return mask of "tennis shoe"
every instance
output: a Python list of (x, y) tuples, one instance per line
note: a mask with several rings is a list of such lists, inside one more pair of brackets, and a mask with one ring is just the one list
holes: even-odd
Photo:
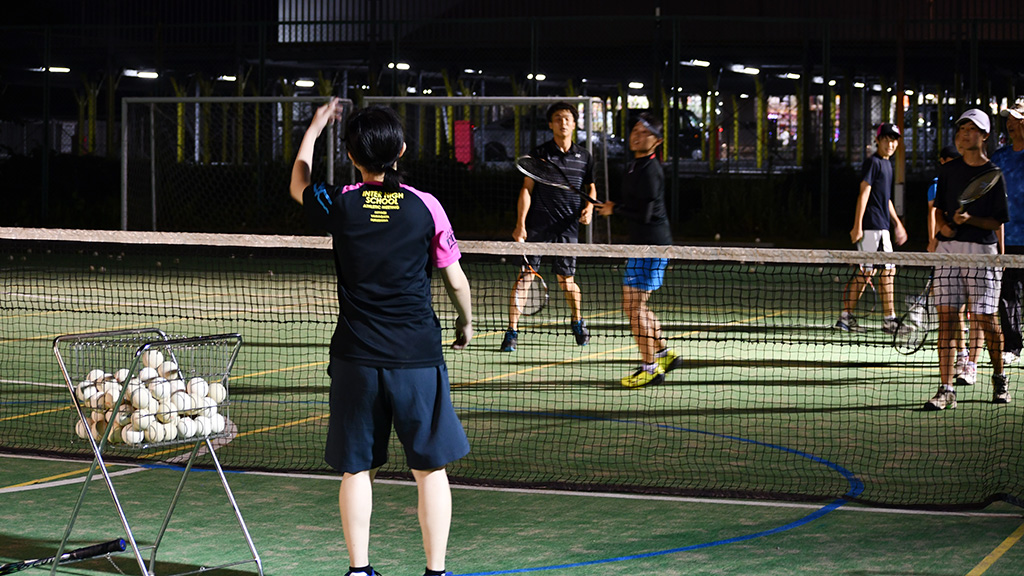
[(956, 373), (958, 374), (964, 370), (966, 364), (969, 360), (969, 356), (966, 350), (964, 350), (957, 353), (955, 368)]
[(1011, 351), (1003, 352), (1003, 359), (1004, 365), (1010, 365), (1017, 364), (1020, 360), (1019, 354)]
[(655, 364), (654, 372), (650, 372), (642, 366), (637, 369), (634, 373), (621, 379), (622, 386), (629, 388), (636, 388), (651, 384), (659, 384), (665, 380), (665, 371), (660, 364)]
[(883, 320), (882, 327), (883, 332), (890, 335), (898, 333), (905, 334), (911, 330), (910, 326), (901, 325), (896, 318), (887, 318)]
[(518, 331), (510, 328), (505, 333), (501, 346), (501, 352), (513, 352), (517, 350)]
[(571, 326), (576, 342), (580, 346), (585, 346), (589, 344), (590, 338), (590, 334), (585, 321), (581, 319), (578, 321), (572, 322)]
[(381, 573), (377, 572), (372, 568), (368, 572), (364, 571), (358, 571), (354, 572), (350, 570), (346, 573), (346, 576), (382, 576)]
[(956, 386), (971, 386), (976, 383), (977, 371), (976, 362), (966, 361), (963, 366), (962, 370), (959, 371), (956, 377)]
[(865, 329), (859, 326), (855, 317), (844, 312), (834, 326), (834, 328), (847, 332), (863, 332)]
[(665, 373), (667, 373), (682, 367), (684, 361), (682, 357), (677, 355), (670, 350), (666, 350), (665, 356), (659, 357), (656, 359), (657, 363)]
[(947, 408), (956, 408), (957, 404), (956, 399), (956, 394), (955, 390), (940, 385), (937, 392), (934, 397), (924, 404), (923, 410), (928, 411), (936, 411), (943, 410)]
[(1004, 374), (996, 374), (992, 376), (993, 392), (993, 398), (992, 402), (998, 404), (1005, 404), (1010, 403), (1012, 399), (1008, 389), (1008, 377)]

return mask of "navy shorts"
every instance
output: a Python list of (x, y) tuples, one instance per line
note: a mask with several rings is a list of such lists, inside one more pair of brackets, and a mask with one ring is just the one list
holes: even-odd
[(391, 369), (363, 366), (332, 356), (328, 371), (331, 377), (329, 425), (325, 451), (325, 462), (341, 473), (355, 473), (380, 467), (387, 462), (389, 441), (393, 427), (404, 449), (409, 469), (430, 470), (442, 467), (468, 454), (470, 444), (451, 403), (446, 365), (436, 367)]

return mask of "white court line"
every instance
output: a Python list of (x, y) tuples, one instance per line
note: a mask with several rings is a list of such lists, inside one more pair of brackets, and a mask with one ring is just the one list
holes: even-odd
[[(452, 484), (452, 490), (466, 490), (521, 494), (539, 494), (569, 497), (604, 498), (626, 500), (655, 501), (778, 508), (818, 510), (822, 504), (703, 498), (600, 492), (584, 492), (542, 489), (474, 486)], [(834, 512), (869, 512), (885, 514), (960, 517), (1022, 517), (1020, 512), (981, 512), (925, 510), (868, 507), (852, 502), (837, 508)], [(226, 469), (225, 473), (324, 481), (340, 481), (340, 475), (253, 471), (231, 471)], [(50, 482), (15, 488), (0, 488), (0, 494), (60, 486), (82, 482), (83, 478)], [(0, 454), (0, 459), (7, 457), (62, 462), (83, 463), (78, 460), (22, 455)], [(130, 467), (130, 469), (111, 473), (111, 477), (148, 470), (148, 466), (133, 464), (117, 464)], [(389, 485), (412, 487), (417, 486), (414, 481), (379, 479), (375, 483)]]
[(18, 384), (38, 386), (49, 387), (62, 388), (66, 388), (66, 384), (62, 383), (50, 383), (46, 382), (24, 381), (20, 380), (0, 379), (0, 384)]

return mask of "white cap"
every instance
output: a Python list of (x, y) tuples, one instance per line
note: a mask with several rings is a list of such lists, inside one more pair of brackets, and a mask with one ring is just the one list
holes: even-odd
[(984, 112), (978, 109), (969, 109), (962, 114), (955, 124), (959, 126), (967, 121), (971, 121), (983, 132), (987, 134), (991, 132), (991, 126), (989, 116)]
[(1011, 116), (1014, 118), (1019, 120), (1024, 119), (1024, 105), (1018, 104), (1013, 107), (1001, 110), (1000, 115), (1005, 118), (1006, 117)]

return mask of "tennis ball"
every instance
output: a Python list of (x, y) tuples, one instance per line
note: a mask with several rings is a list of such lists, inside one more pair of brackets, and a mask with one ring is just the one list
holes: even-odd
[(95, 410), (106, 410), (106, 395), (98, 392), (89, 399), (88, 403), (89, 407)]
[(116, 412), (112, 412), (112, 420), (120, 427), (130, 424), (133, 411), (130, 405), (122, 405), (117, 408)]
[(131, 425), (135, 430), (144, 431), (150, 427), (155, 420), (154, 413), (144, 410), (134, 411), (131, 417)]
[(148, 389), (140, 385), (134, 387), (128, 391), (129, 401), (136, 410), (146, 408), (148, 408), (153, 399), (151, 394)]
[(195, 398), (196, 400), (196, 405), (197, 409), (196, 412), (198, 415), (212, 418), (217, 412), (217, 403), (212, 399), (208, 397)]
[(179, 369), (177, 363), (170, 361), (165, 361), (157, 368), (158, 374), (162, 377), (168, 380), (172, 380), (177, 378)]
[(226, 388), (221, 382), (216, 382), (209, 385), (207, 396), (214, 400), (217, 404), (221, 404), (225, 400), (227, 392)]
[(162, 423), (175, 423), (179, 416), (173, 405), (169, 401), (159, 402), (159, 406), (156, 415), (157, 420)]
[(171, 396), (170, 401), (174, 407), (180, 413), (184, 412), (186, 415), (194, 409), (194, 402), (191, 396), (186, 392), (182, 391), (178, 391)]
[(103, 381), (105, 379), (106, 373), (103, 369), (92, 369), (87, 375), (85, 379), (91, 381), (98, 383)]
[(82, 439), (87, 439), (91, 435), (95, 436), (95, 426), (93, 422), (80, 420), (75, 424), (75, 432), (78, 437)]
[(150, 349), (142, 353), (142, 362), (144, 367), (156, 369), (164, 362), (164, 355), (160, 350)]
[(202, 397), (207, 397), (210, 390), (210, 386), (204, 378), (200, 377), (191, 378), (185, 388), (190, 393)]
[(180, 391), (186, 391), (186, 386), (184, 381), (179, 378), (177, 379), (169, 380), (171, 388), (171, 394)]
[(196, 430), (196, 436), (203, 437), (210, 435), (212, 430), (212, 424), (211, 419), (205, 416), (198, 416), (195, 418)]
[(98, 387), (91, 381), (87, 380), (80, 383), (77, 389), (76, 396), (81, 404), (87, 404), (92, 397), (99, 393)]
[(223, 415), (218, 413), (213, 415), (210, 419), (211, 421), (211, 433), (216, 434), (220, 433), (224, 431), (226, 427), (226, 420)]
[(122, 436), (122, 432), (123, 426), (122, 426), (116, 422), (111, 423), (110, 432), (108, 437), (108, 441), (113, 444), (115, 444), (123, 442)]
[(136, 429), (130, 425), (122, 428), (121, 433), (121, 437), (125, 444), (132, 445), (140, 444), (144, 439), (144, 432)]
[(182, 417), (177, 423), (178, 435), (183, 438), (190, 438), (194, 436), (196, 432), (196, 425), (194, 419), (187, 417)]
[(156, 378), (148, 382), (147, 387), (152, 396), (158, 400), (166, 400), (171, 395), (171, 386), (167, 379), (160, 378)]
[(127, 380), (130, 374), (128, 369), (123, 368), (116, 371), (113, 376), (115, 380), (119, 383), (124, 383), (125, 380)]
[(161, 424), (156, 425), (152, 425), (145, 429), (144, 436), (146, 441), (152, 443), (158, 443), (164, 441), (165, 437), (165, 427)]
[(165, 436), (163, 440), (168, 441), (175, 440), (178, 435), (178, 431), (177, 422), (167, 423), (162, 424), (164, 431)]
[(714, 238), (715, 241), (720, 241), (721, 239), (721, 234), (719, 233), (715, 233)]
[(159, 374), (155, 368), (145, 367), (139, 371), (139, 379), (144, 382), (147, 382), (155, 378), (159, 377)]

